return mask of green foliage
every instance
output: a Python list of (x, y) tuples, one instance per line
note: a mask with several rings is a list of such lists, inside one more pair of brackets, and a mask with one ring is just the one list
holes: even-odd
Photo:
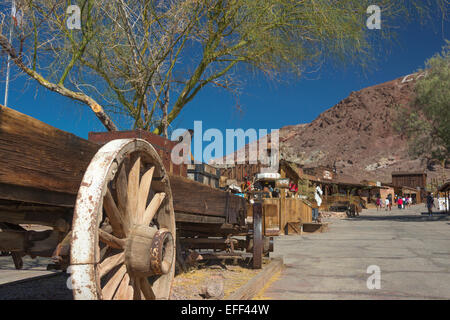
[[(435, 55), (427, 61), (425, 70), (419, 71), (425, 73), (425, 76), (418, 79), (415, 86), (416, 96), (411, 106), (411, 109), (402, 108), (398, 108), (398, 113), (399, 117), (395, 122), (394, 126), (398, 132), (406, 134), (409, 139), (409, 145), (411, 154), (415, 156), (423, 156), (429, 159), (435, 159), (444, 161), (450, 158), (450, 41), (446, 41), (446, 45), (443, 47), (442, 52)], [(409, 114), (409, 116), (405, 118), (405, 114)]]

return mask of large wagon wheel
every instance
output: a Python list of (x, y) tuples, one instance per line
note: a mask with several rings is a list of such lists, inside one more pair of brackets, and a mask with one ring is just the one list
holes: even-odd
[(72, 228), (71, 259), (71, 273), (74, 299), (169, 299), (175, 268), (175, 221), (169, 180), (158, 154), (150, 144), (140, 139), (121, 139), (112, 141), (102, 147), (93, 158), (83, 178), (77, 197)]

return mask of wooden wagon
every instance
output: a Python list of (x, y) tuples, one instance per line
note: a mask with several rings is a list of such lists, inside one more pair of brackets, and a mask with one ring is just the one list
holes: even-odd
[[(160, 148), (152, 146), (141, 131), (105, 133), (93, 142), (55, 128), (35, 119), (0, 105), (0, 251), (11, 253), (17, 268), (21, 268), (21, 259), (24, 255), (52, 257), (59, 266), (68, 265), (75, 299), (168, 299), (175, 271), (177, 228), (180, 236), (192, 245), (211, 247), (211, 242), (233, 247), (233, 241), (229, 241), (229, 235), (248, 235), (251, 231), (245, 222), (246, 204), (244, 199), (185, 178), (164, 166)], [(253, 259), (260, 264), (262, 252), (262, 238), (260, 229), (254, 232)], [(249, 241), (236, 243), (239, 248), (248, 247)], [(35, 230), (34, 225), (46, 226), (46, 230)], [(211, 235), (223, 237), (224, 241), (219, 238), (211, 240)]]

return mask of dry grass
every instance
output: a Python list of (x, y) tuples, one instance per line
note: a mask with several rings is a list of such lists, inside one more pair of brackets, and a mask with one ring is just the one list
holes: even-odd
[[(199, 294), (202, 287), (204, 285), (210, 281), (217, 281), (217, 277), (223, 279), (224, 283), (224, 299), (226, 299), (229, 295), (248, 282), (252, 278), (258, 274), (261, 270), (250, 269), (252, 268), (239, 265), (226, 265), (226, 269), (216, 269), (217, 266), (194, 269), (185, 273), (180, 274), (175, 277), (173, 283), (171, 299), (178, 300), (192, 300), (203, 299)], [(269, 262), (263, 259), (263, 266)]]

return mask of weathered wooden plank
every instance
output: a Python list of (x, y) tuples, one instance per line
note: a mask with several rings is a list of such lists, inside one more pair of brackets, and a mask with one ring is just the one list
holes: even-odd
[(202, 236), (212, 236), (210, 235), (219, 236), (226, 236), (231, 234), (236, 235), (245, 235), (249, 230), (245, 227), (235, 227), (229, 226), (225, 224), (197, 223), (181, 222), (177, 221), (177, 234), (181, 237)]
[(5, 251), (25, 251), (26, 247), (26, 233), (21, 231), (13, 231), (7, 230), (9, 231), (0, 231), (0, 250)]
[[(7, 200), (19, 201), (23, 202), (40, 204), (55, 205), (65, 207), (73, 207), (75, 203), (76, 198), (76, 194), (72, 194), (59, 192), (40, 189), (27, 187), (8, 184), (0, 183), (0, 199)], [(0, 158), (0, 166), (3, 162)]]
[(207, 216), (192, 214), (188, 214), (179, 212), (175, 212), (175, 219), (177, 223), (185, 222), (188, 223), (197, 223), (218, 224), (224, 224), (225, 222), (225, 218), (221, 217), (215, 217)]
[[(11, 109), (0, 105), (0, 199), (16, 200), (25, 202), (61, 205), (70, 207), (74, 205), (76, 194), (85, 171), (91, 160), (101, 145), (78, 137), (70, 133), (57, 129), (38, 120)], [(240, 210), (245, 209), (245, 200), (241, 198), (176, 175), (170, 175), (170, 182), (174, 199), (174, 209), (178, 212), (228, 218), (226, 222), (243, 224), (244, 214), (240, 214)]]
[[(174, 210), (177, 212), (186, 212), (195, 214), (227, 217), (227, 211), (234, 211), (238, 215), (245, 217), (246, 204), (245, 199), (231, 194), (188, 179), (183, 177), (173, 175), (169, 175), (171, 188), (173, 194)], [(243, 210), (240, 214), (239, 210)]]
[(35, 224), (47, 226), (52, 227), (62, 232), (67, 232), (70, 228), (70, 223), (67, 221), (71, 221), (71, 215), (69, 212), (61, 210), (57, 211), (54, 210), (42, 208), (42, 211), (32, 211), (30, 208), (29, 212), (26, 208), (18, 209), (15, 211), (11, 208), (0, 206), (0, 222), (5, 222), (15, 224), (17, 225), (22, 224)]
[(99, 147), (98, 145), (53, 127), (31, 117), (6, 107), (0, 105), (0, 184), (13, 185), (72, 194), (76, 194), (80, 186), (80, 182), (89, 163)]
[(283, 269), (284, 265), (282, 258), (278, 258), (273, 260), (270, 264), (264, 267), (259, 273), (243, 286), (236, 290), (232, 294), (225, 298), (225, 300), (249, 300), (256, 296), (264, 287), (270, 279)]

